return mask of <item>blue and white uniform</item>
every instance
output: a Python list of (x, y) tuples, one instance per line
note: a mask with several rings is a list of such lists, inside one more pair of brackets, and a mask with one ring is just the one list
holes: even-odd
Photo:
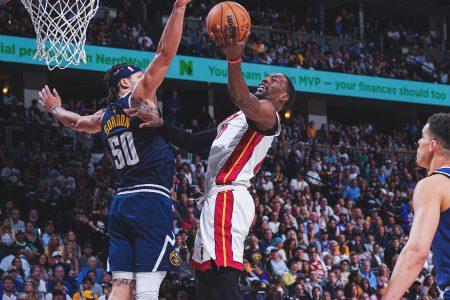
[(101, 132), (104, 144), (117, 173), (116, 188), (117, 190), (110, 207), (108, 229), (110, 237), (109, 268), (114, 272), (151, 272), (172, 270), (179, 265), (178, 257), (174, 249), (175, 236), (173, 230), (173, 221), (174, 215), (173, 202), (170, 196), (174, 172), (174, 156), (167, 143), (159, 134), (158, 129), (152, 128), (138, 128), (142, 122), (139, 118), (127, 116), (122, 109), (130, 108), (130, 92), (107, 107), (102, 117)]

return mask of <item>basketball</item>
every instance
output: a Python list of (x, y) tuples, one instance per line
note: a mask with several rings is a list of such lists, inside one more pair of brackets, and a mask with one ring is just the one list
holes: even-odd
[(249, 32), (251, 28), (251, 20), (249, 14), (245, 8), (241, 5), (235, 2), (230, 1), (227, 1), (216, 4), (210, 11), (206, 19), (206, 26), (209, 33), (213, 31), (215, 26), (218, 25), (220, 26), (222, 33), (224, 33), (226, 23), (231, 29), (234, 25), (238, 28), (239, 32), (238, 41), (242, 41), (244, 38), (247, 32)]

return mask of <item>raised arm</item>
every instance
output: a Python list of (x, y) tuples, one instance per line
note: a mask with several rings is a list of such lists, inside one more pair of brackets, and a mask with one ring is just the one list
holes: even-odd
[(146, 110), (125, 109), (124, 112), (131, 116), (137, 117), (146, 122), (140, 125), (141, 128), (152, 127), (160, 128), (160, 132), (162, 137), (167, 140), (167, 142), (172, 144), (178, 148), (188, 152), (194, 152), (210, 148), (217, 135), (217, 129), (211, 129), (195, 133), (191, 133), (166, 123), (156, 114)]
[(230, 28), (225, 24), (224, 35), (222, 33), (219, 26), (216, 27), (214, 33), (210, 33), (210, 38), (220, 47), (227, 58), (228, 64), (228, 88), (232, 102), (241, 109), (248, 119), (252, 120), (259, 129), (264, 130), (272, 129), (277, 120), (276, 109), (270, 101), (260, 101), (255, 95), (250, 92), (242, 74), (241, 63), (241, 58), (244, 52), (250, 33), (249, 31), (241, 42), (238, 41), (238, 28), (234, 27), (232, 31), (234, 36), (230, 36)]
[(100, 131), (101, 127), (101, 117), (104, 110), (98, 110), (94, 115), (80, 116), (79, 114), (68, 111), (61, 106), (61, 99), (56, 89), (52, 92), (46, 84), (45, 86), (39, 93), (40, 102), (46, 110), (67, 127), (71, 128), (77, 131), (92, 133), (96, 133)]
[(183, 27), (183, 23), (186, 6), (191, 0), (177, 0), (174, 5), (172, 12), (166, 25), (159, 42), (155, 57), (152, 62), (147, 68), (144, 75), (136, 86), (132, 94), (132, 107), (141, 109), (146, 107), (146, 102), (156, 102), (154, 96), (158, 87), (160, 86), (169, 69), (172, 60), (176, 54), (180, 43)]

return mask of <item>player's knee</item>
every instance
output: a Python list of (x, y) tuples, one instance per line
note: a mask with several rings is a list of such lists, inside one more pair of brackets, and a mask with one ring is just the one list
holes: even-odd
[(159, 289), (162, 281), (164, 279), (166, 272), (136, 272), (136, 300), (158, 300)]

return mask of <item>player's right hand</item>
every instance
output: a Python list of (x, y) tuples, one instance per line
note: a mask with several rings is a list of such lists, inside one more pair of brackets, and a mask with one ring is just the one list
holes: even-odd
[(159, 116), (148, 110), (127, 109), (124, 109), (124, 112), (128, 115), (132, 117), (137, 117), (141, 119), (144, 123), (140, 124), (139, 128), (154, 127), (159, 127), (163, 126), (163, 121)]
[(49, 112), (51, 112), (51, 109), (55, 106), (53, 105), (57, 105), (61, 106), (61, 98), (58, 93), (56, 89), (54, 88), (52, 93), (47, 85), (46, 84), (45, 86), (39, 93), (39, 101), (44, 108)]

